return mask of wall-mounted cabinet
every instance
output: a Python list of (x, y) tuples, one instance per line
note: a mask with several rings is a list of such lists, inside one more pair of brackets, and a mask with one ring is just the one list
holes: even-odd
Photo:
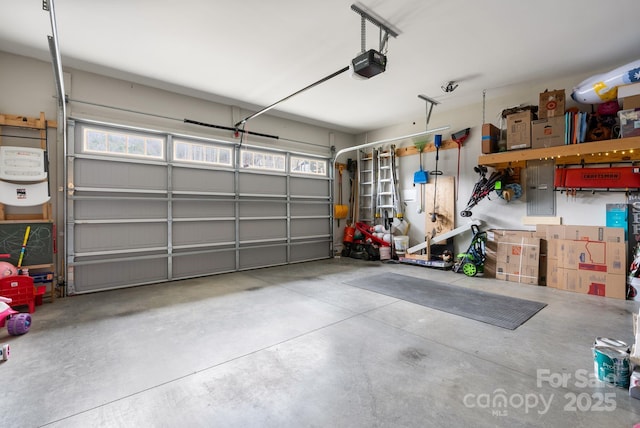
[(618, 139), (586, 143), (558, 146), (546, 148), (515, 150), (511, 151), (482, 155), (478, 159), (478, 164), (495, 167), (516, 166), (525, 167), (528, 160), (554, 160), (556, 165), (608, 163), (615, 163), (640, 161), (640, 137), (631, 137)]

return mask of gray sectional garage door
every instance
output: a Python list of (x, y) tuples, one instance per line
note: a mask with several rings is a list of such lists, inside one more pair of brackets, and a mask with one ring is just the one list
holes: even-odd
[(69, 148), (66, 154), (68, 186), (66, 201), (67, 237), (66, 241), (68, 294), (76, 294), (319, 259), (331, 257), (332, 238), (329, 158), (315, 155), (272, 150), (216, 140), (209, 140), (110, 125), (88, 121), (69, 121)]

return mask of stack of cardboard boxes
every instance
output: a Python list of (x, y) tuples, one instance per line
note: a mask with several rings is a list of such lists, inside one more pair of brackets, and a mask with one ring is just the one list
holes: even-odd
[(543, 285), (567, 291), (621, 299), (626, 299), (627, 251), (623, 228), (611, 227), (559, 225), (561, 226), (539, 225), (535, 231), (492, 230), (487, 233), (485, 276), (512, 282)]
[[(539, 96), (538, 114), (534, 113), (535, 108), (523, 109), (517, 112), (509, 114), (506, 118), (506, 128), (504, 132), (492, 124), (483, 124), (482, 131), (482, 153), (487, 154), (499, 152), (501, 140), (506, 139), (506, 144), (501, 150), (515, 150), (531, 148), (544, 148), (588, 141), (586, 134), (588, 125), (586, 113), (579, 113), (586, 116), (578, 121), (573, 115), (565, 118), (565, 89), (541, 92)], [(640, 136), (640, 83), (633, 83), (617, 87), (620, 109), (617, 113), (617, 119), (620, 125), (620, 134), (621, 138)], [(574, 134), (580, 129), (579, 135)]]
[(627, 137), (640, 136), (640, 83), (632, 83), (634, 84), (625, 85), (618, 88), (618, 98), (622, 103), (622, 109), (618, 113), (620, 124), (620, 131), (621, 137)]
[(581, 293), (621, 299), (626, 299), (627, 247), (624, 237), (624, 229), (607, 227), (591, 226), (544, 226), (538, 225), (537, 230), (538, 237), (544, 235), (547, 242), (547, 271), (546, 286)]
[[(539, 95), (539, 105), (537, 114), (529, 108), (515, 113), (509, 114), (506, 118), (506, 150), (512, 150), (549, 147), (563, 145), (565, 138), (565, 89), (560, 90), (546, 91)], [(482, 154), (495, 153), (499, 151), (499, 142), (501, 138), (501, 130), (492, 124), (483, 124), (482, 133)]]
[(539, 115), (539, 119), (532, 121), (531, 130), (531, 148), (543, 148), (564, 145), (565, 139), (565, 89), (562, 90), (546, 91), (540, 94)]

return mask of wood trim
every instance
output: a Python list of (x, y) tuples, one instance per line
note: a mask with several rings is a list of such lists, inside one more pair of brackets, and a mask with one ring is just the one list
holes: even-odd
[[(396, 148), (396, 156), (401, 157), (401, 156), (416, 155), (419, 153), (418, 149), (414, 146), (407, 146), (409, 147)], [(440, 150), (458, 149), (458, 143), (452, 140), (444, 140), (441, 144)], [(423, 153), (436, 151), (436, 148), (433, 142), (426, 144), (422, 152)], [(462, 143), (460, 146), (462, 147)]]
[(23, 116), (16, 115), (0, 114), (0, 126), (9, 126), (36, 129), (57, 128), (57, 121), (46, 120), (43, 111), (38, 118)]

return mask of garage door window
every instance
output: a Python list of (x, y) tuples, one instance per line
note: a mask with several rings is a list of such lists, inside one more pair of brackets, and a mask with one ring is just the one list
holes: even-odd
[(148, 158), (156, 160), (160, 159), (164, 159), (164, 140), (155, 136), (147, 136), (142, 134), (134, 133), (116, 132), (104, 129), (88, 128), (84, 128), (83, 151), (90, 153), (97, 153), (130, 157), (139, 157)]
[(292, 156), (290, 169), (292, 173), (309, 174), (307, 175), (327, 176), (327, 162), (324, 160), (304, 157)]
[(174, 147), (173, 156), (174, 160), (179, 161), (190, 162), (222, 166), (232, 166), (232, 148), (214, 144), (198, 143), (180, 140), (174, 140)]
[(286, 159), (285, 155), (264, 152), (245, 149), (241, 151), (242, 167), (252, 169), (268, 170), (285, 172), (286, 163)]

